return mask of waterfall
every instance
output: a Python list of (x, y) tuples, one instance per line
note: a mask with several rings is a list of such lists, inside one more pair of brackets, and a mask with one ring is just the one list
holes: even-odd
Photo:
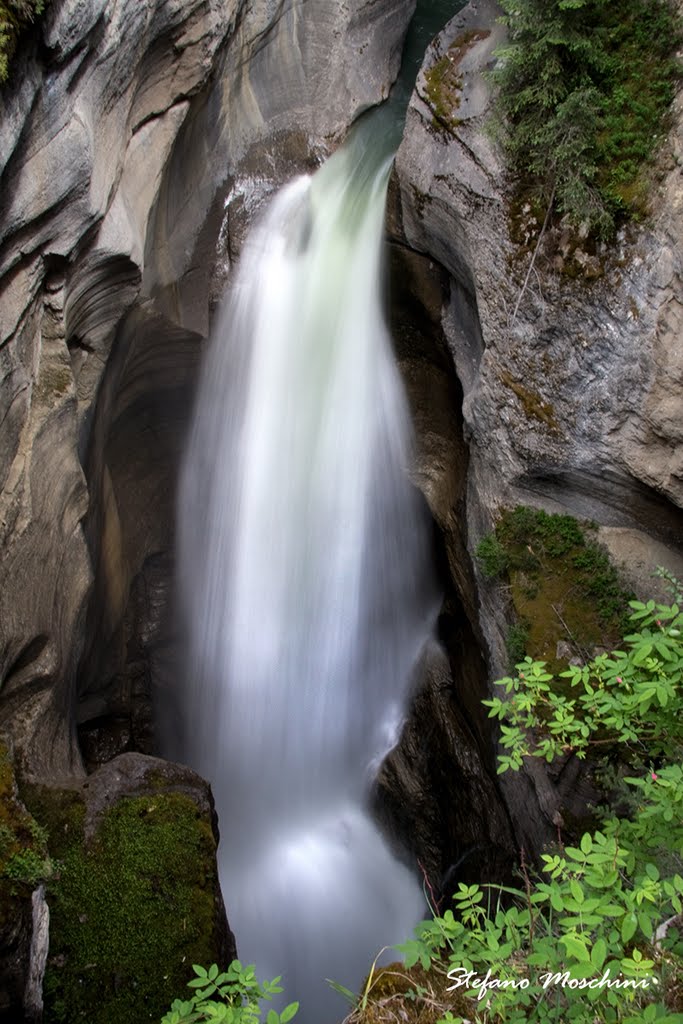
[(247, 240), (207, 356), (181, 486), (179, 525), (179, 574), (189, 650), (182, 713), (182, 756), (213, 783), (221, 832), (219, 855), (223, 893), (242, 962), (255, 962), (260, 977), (283, 976), (287, 999), (301, 999), (300, 1021), (325, 1024), (343, 1016), (345, 1006), (324, 981), (329, 977), (356, 991), (380, 947), (407, 937), (425, 909), (419, 880), (393, 854), (365, 807), (374, 770), (396, 740), (416, 663), (436, 616), (435, 591), (429, 569), (428, 524), (407, 475), (411, 441), (409, 416), (382, 312), (380, 281), (384, 204), (390, 161), (365, 130), (357, 134), (312, 177), (300, 177), (281, 190)]

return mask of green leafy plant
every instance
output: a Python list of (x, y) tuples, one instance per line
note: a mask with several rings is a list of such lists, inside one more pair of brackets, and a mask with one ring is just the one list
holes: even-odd
[(671, 751), (672, 737), (679, 735), (683, 700), (681, 681), (683, 677), (683, 617), (677, 605), (669, 606), (633, 601), (631, 621), (640, 625), (638, 631), (625, 637), (626, 650), (600, 655), (583, 667), (571, 667), (559, 675), (570, 683), (569, 695), (559, 688), (553, 675), (547, 671), (545, 663), (527, 658), (517, 666), (517, 675), (496, 682), (509, 699), (494, 698), (483, 703), (490, 708), (489, 715), (501, 721), (501, 743), (508, 752), (499, 770), (520, 767), (524, 756), (540, 756), (549, 761), (569, 752), (583, 759), (591, 746), (622, 745), (639, 757), (646, 748), (649, 758), (657, 758)]
[(499, 63), (491, 75), (497, 88), (496, 124), (521, 191), (531, 205), (538, 206), (540, 224), (546, 211), (564, 216), (571, 225), (604, 238), (611, 237), (619, 220), (643, 216), (647, 192), (644, 170), (664, 133), (666, 112), (673, 98), (673, 86), (679, 71), (675, 56), (681, 30), (674, 6), (666, 0), (501, 0), (510, 42), (499, 52)]
[[(160, 1024), (201, 1024), (205, 1022), (224, 1022), (228, 1024), (253, 1024), (261, 1019), (260, 1001), (282, 992), (278, 978), (261, 983), (257, 980), (254, 965), (243, 967), (239, 960), (233, 960), (225, 972), (220, 972), (216, 963), (207, 969), (198, 965), (192, 965), (196, 976), (188, 982), (188, 987), (196, 991), (189, 1000), (176, 999)], [(288, 1024), (298, 1011), (299, 1004), (293, 1001), (279, 1013), (271, 1008), (268, 1012), (265, 1024)]]
[(519, 1024), (526, 1021), (619, 1024), (666, 1021), (683, 1024), (683, 944), (679, 931), (683, 918), (683, 720), (681, 714), (683, 659), (683, 615), (678, 607), (632, 601), (630, 631), (621, 649), (554, 677), (545, 664), (528, 658), (518, 664), (516, 675), (498, 681), (504, 695), (484, 702), (501, 724), (500, 772), (519, 769), (527, 757), (542, 757), (549, 761), (616, 748), (628, 759), (633, 771), (623, 780), (633, 794), (632, 813), (620, 818), (606, 808), (597, 827), (582, 834), (576, 843), (545, 852), (537, 869), (521, 863), (521, 887), (459, 884), (451, 909), (419, 925), (413, 939), (401, 946), (407, 968), (446, 974), (451, 984), (442, 998), (440, 1019), (446, 1023)]

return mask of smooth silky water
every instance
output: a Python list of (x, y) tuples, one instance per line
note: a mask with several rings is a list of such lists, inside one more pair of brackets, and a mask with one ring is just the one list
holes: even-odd
[(412, 428), (382, 309), (381, 252), (386, 187), (401, 118), (391, 110), (362, 120), (344, 146), (312, 177), (300, 177), (281, 190), (248, 237), (207, 354), (181, 483), (179, 517), (179, 602), (189, 644), (179, 728), (168, 746), (212, 782), (221, 831), (219, 862), (224, 898), (242, 962), (255, 962), (260, 978), (282, 975), (287, 1000), (299, 999), (301, 1024), (328, 1024), (344, 1015), (344, 1003), (325, 981), (331, 978), (356, 992), (380, 948), (406, 938), (425, 909), (420, 881), (392, 852), (367, 810), (368, 791), (381, 760), (396, 741), (420, 653), (434, 626), (439, 601), (430, 566), (429, 523), (408, 476)]

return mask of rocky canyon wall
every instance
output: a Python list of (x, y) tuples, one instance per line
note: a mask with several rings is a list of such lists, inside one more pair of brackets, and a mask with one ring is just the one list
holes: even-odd
[[(396, 158), (391, 236), (395, 250), (412, 263), (415, 300), (442, 333), (441, 367), (450, 363), (462, 392), (462, 438), (468, 453), (466, 484), (453, 480), (454, 446), (434, 420), (430, 390), (413, 392), (418, 428), (418, 474), (449, 553), (452, 576), (488, 653), (490, 678), (507, 674), (505, 597), (479, 573), (473, 551), (502, 508), (527, 503), (597, 521), (600, 538), (640, 592), (654, 585), (649, 573), (662, 562), (680, 574), (683, 515), (681, 427), (683, 423), (682, 248), (683, 233), (681, 167), (683, 99), (675, 100), (672, 130), (653, 176), (651, 215), (644, 225), (622, 230), (615, 247), (584, 251), (560, 225), (549, 232), (532, 261), (537, 225), (529, 223), (530, 210), (514, 210), (514, 192), (487, 126), (491, 97), (485, 74), (504, 38), (496, 3), (480, 0), (456, 15), (428, 50), (409, 109), (403, 140)], [(523, 775), (501, 778), (518, 845), (533, 849), (554, 836), (561, 811), (571, 809), (580, 788), (573, 768), (551, 779), (542, 767), (533, 763)], [(409, 382), (420, 359), (409, 353), (403, 361)]]
[[(27, 774), (47, 779), (83, 771), (75, 736), (76, 716), (83, 722), (135, 701), (136, 675), (124, 669), (131, 659), (145, 688), (145, 645), (158, 627), (168, 585), (175, 479), (201, 343), (208, 331), (210, 308), (226, 277), (245, 221), (257, 202), (281, 180), (314, 164), (334, 146), (358, 112), (385, 97), (398, 68), (401, 45), (415, 0), (335, 3), (327, 0), (148, 0), (53, 0), (40, 26), (15, 58), (12, 78), (0, 97), (0, 286), (2, 443), (0, 461), (2, 567), (0, 581), (0, 725), (10, 733)], [(144, 748), (148, 725), (142, 713), (131, 726)]]

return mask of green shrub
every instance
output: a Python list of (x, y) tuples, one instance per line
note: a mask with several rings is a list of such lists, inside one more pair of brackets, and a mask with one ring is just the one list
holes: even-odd
[[(254, 965), (243, 967), (239, 960), (234, 960), (225, 972), (220, 973), (216, 963), (208, 969), (193, 964), (195, 977), (187, 983), (196, 993), (186, 1001), (175, 999), (171, 1008), (163, 1017), (161, 1024), (201, 1024), (205, 1022), (224, 1022), (228, 1024), (256, 1024), (261, 1018), (260, 1000), (269, 1000), (283, 989), (279, 985), (280, 978), (260, 984), (256, 978)], [(297, 1014), (299, 1003), (290, 1003), (280, 1014), (271, 1009), (267, 1015), (267, 1024), (287, 1024)]]
[(28, 848), (14, 853), (8, 858), (3, 871), (4, 877), (13, 882), (20, 883), (33, 888), (40, 882), (50, 877), (52, 873), (52, 866), (49, 858), (39, 855), (35, 850)]
[(476, 556), (480, 562), (482, 571), (486, 577), (491, 578), (499, 577), (507, 571), (509, 564), (509, 558), (503, 546), (494, 533), (486, 536), (479, 543), (476, 550)]
[[(541, 871), (521, 866), (522, 887), (459, 884), (452, 909), (418, 926), (414, 939), (400, 946), (407, 971), (417, 964), (425, 971), (447, 972), (451, 985), (440, 1007), (440, 1019), (448, 1024), (546, 1022), (556, 1024), (647, 1024), (661, 1021), (683, 1024), (683, 944), (679, 930), (683, 906), (683, 617), (678, 606), (655, 605), (632, 602), (631, 629), (620, 650), (564, 673), (574, 696), (570, 699), (559, 692), (545, 664), (525, 659), (514, 676), (499, 681), (506, 697), (483, 702), (501, 723), (503, 753), (498, 772), (519, 769), (525, 758), (535, 756), (549, 761), (612, 744), (622, 746), (631, 757), (632, 775), (624, 779), (635, 795), (632, 815), (618, 818), (606, 811), (597, 829), (583, 834), (576, 845), (559, 845), (541, 856)], [(419, 1003), (420, 986), (412, 994)]]
[(491, 78), (497, 87), (495, 119), (521, 193), (541, 211), (554, 210), (576, 228), (582, 227), (600, 237), (609, 238), (620, 220), (640, 217), (644, 213), (647, 191), (644, 170), (665, 130), (667, 113), (679, 69), (675, 56), (681, 37), (679, 20), (669, 0), (501, 0), (510, 39)]
[(514, 666), (525, 657), (526, 653), (527, 645), (529, 641), (529, 629), (527, 624), (523, 623), (515, 623), (509, 629), (506, 640), (506, 647), (511, 665)]

